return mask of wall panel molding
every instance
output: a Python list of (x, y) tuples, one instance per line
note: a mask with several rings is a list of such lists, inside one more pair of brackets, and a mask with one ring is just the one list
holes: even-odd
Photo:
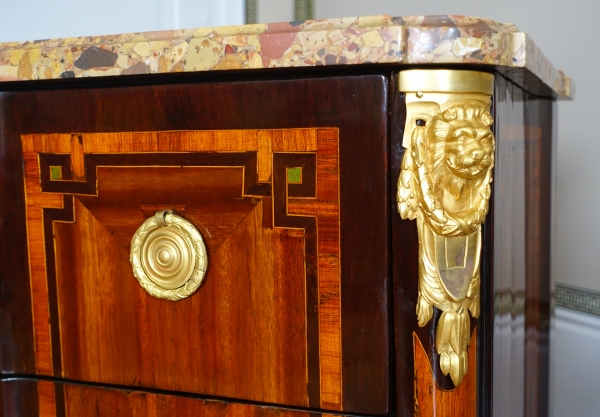
[(555, 301), (556, 306), (562, 307), (587, 313), (600, 316), (600, 292), (571, 286), (562, 284), (556, 284)]

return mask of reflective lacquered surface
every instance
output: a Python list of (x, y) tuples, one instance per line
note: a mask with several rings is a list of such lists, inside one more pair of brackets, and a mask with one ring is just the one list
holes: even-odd
[(489, 401), (494, 417), (546, 416), (548, 408), (548, 334), (550, 287), (549, 267), (550, 263), (551, 155), (553, 136), (553, 102), (537, 99), (497, 76), (495, 98), (495, 131), (497, 143), (492, 203), (487, 233), (487, 271), (491, 272), (492, 292), (485, 295), (493, 304), (493, 319), (489, 319), (487, 334), (492, 342), (487, 354), (492, 356), (492, 385), (482, 401)]

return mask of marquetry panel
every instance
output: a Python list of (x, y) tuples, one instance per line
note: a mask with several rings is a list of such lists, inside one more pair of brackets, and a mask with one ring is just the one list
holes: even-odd
[[(302, 129), (146, 132), (22, 135), (27, 213), (27, 230), (36, 350), (37, 373), (103, 383), (145, 386), (251, 400), (342, 410), (341, 284), (339, 151), (337, 129)], [(203, 236), (209, 256), (209, 268), (203, 284), (194, 296), (174, 303), (152, 297), (141, 288), (133, 276), (129, 262), (129, 246), (135, 230), (157, 210), (169, 209), (193, 223)]]

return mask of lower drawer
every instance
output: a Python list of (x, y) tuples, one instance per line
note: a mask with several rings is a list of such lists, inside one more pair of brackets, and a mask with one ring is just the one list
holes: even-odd
[(293, 410), (261, 405), (244, 404), (195, 398), (103, 387), (15, 378), (2, 381), (0, 385), (0, 417), (77, 417), (81, 416), (90, 417), (108, 416), (113, 417), (170, 417), (174, 416), (181, 417), (290, 417), (333, 417), (333, 415), (300, 410)]

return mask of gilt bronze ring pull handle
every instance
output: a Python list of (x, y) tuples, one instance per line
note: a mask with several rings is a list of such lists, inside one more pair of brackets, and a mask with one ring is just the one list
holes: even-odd
[(205, 246), (202, 237), (196, 228), (189, 221), (166, 210), (162, 210), (146, 220), (138, 229), (132, 239), (130, 256), (133, 272), (142, 287), (153, 296), (175, 301), (186, 298), (195, 292), (201, 284), (207, 270), (208, 260)]

